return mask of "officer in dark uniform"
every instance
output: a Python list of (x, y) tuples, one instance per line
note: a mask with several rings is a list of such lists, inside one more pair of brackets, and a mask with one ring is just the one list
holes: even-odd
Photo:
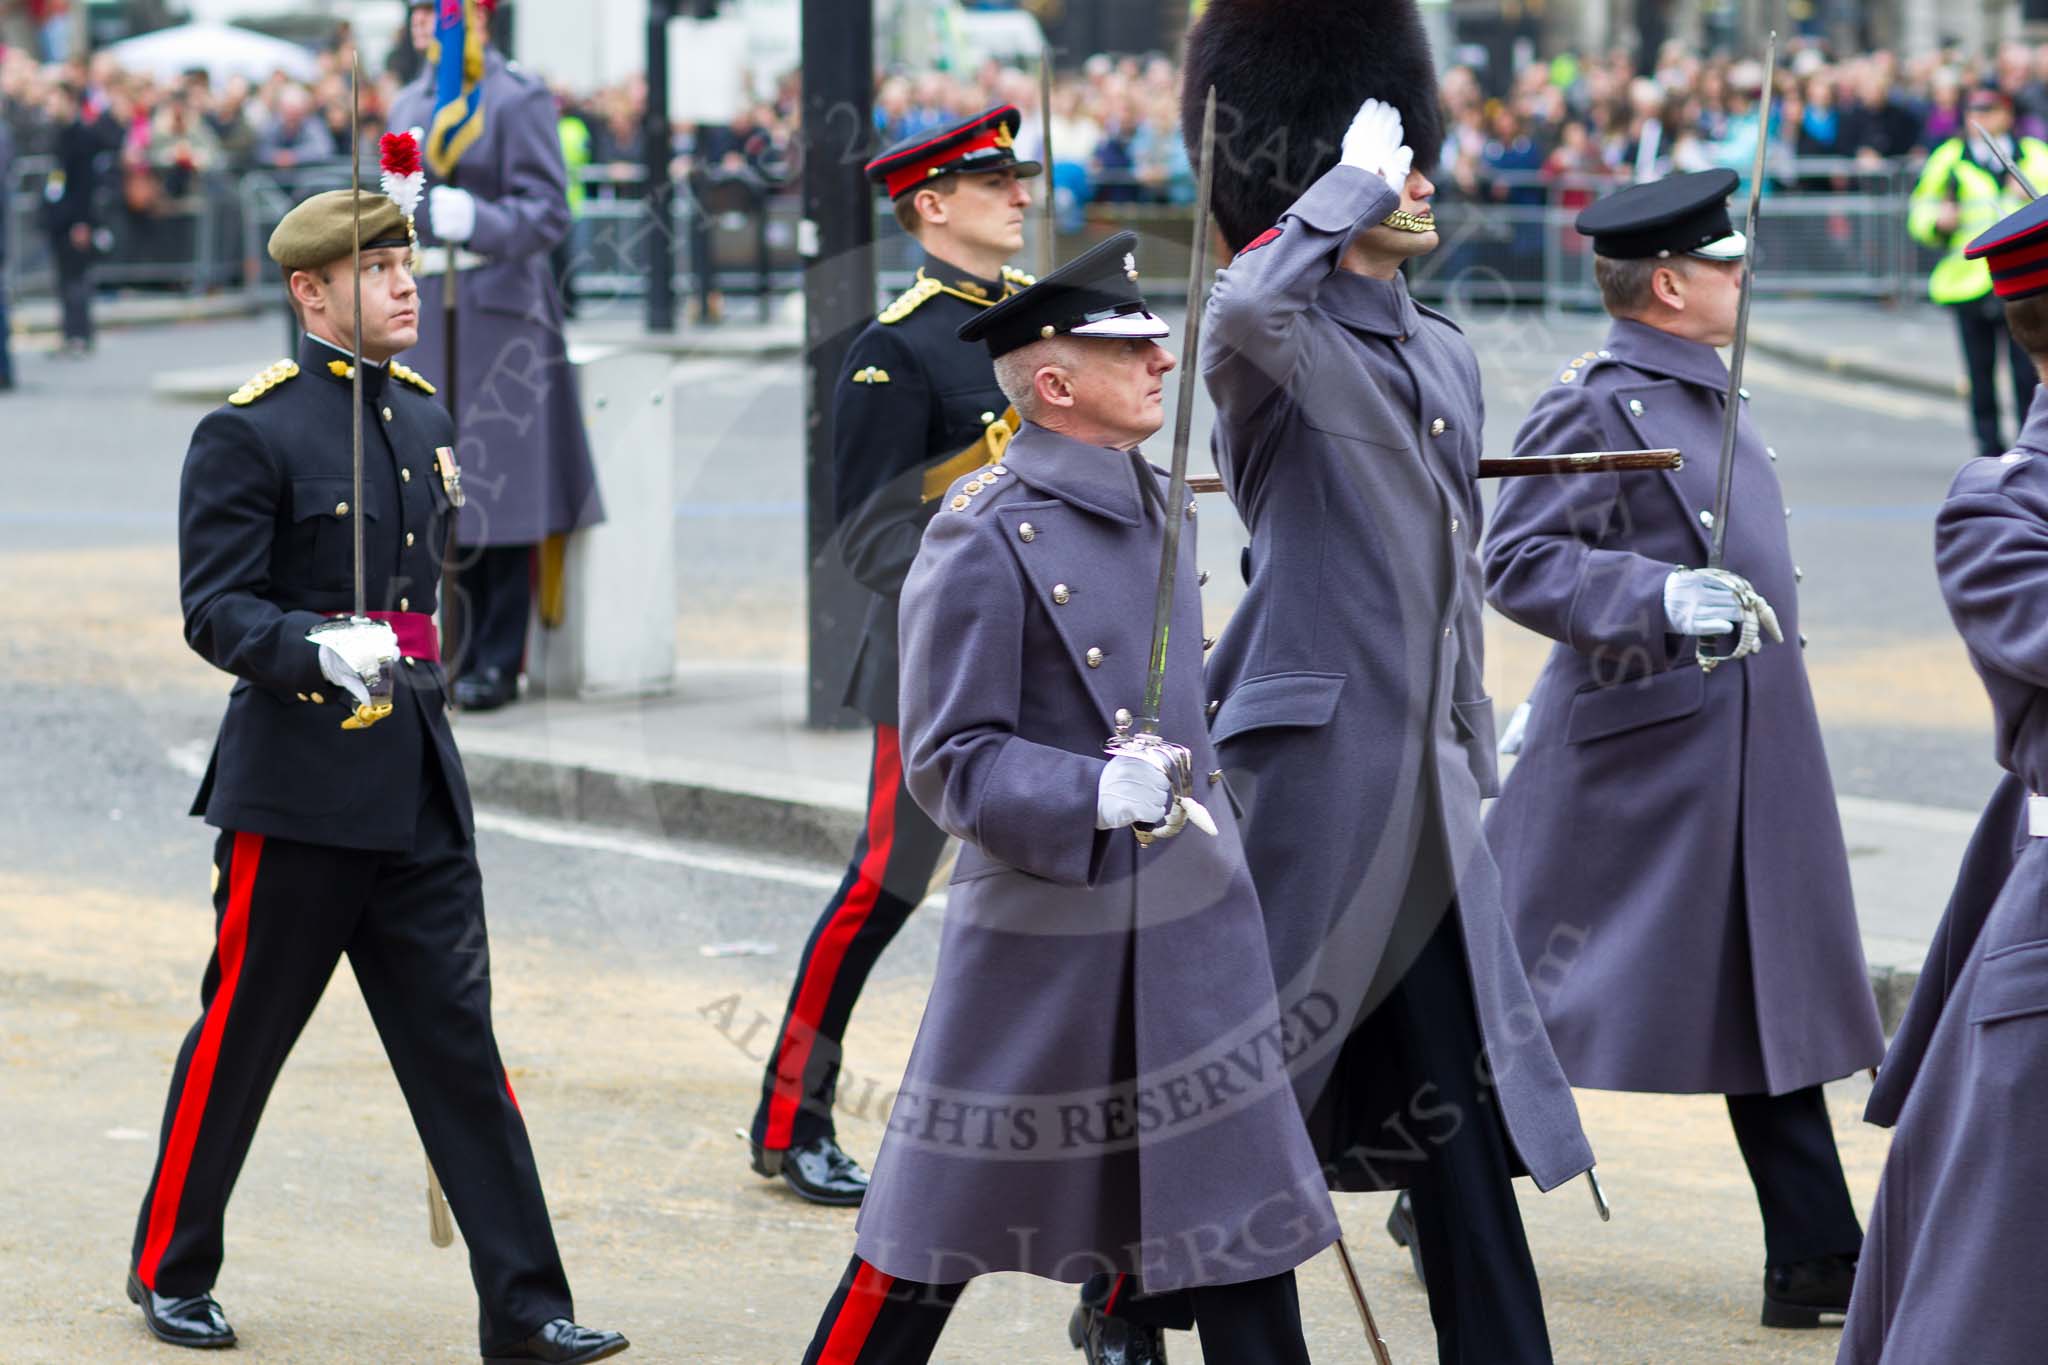
[[(470, 1252), (486, 1361), (590, 1362), (624, 1351), (624, 1337), (577, 1326), (525, 1128), (493, 1035), (482, 889), (466, 782), (446, 714), (434, 612), (448, 518), (459, 498), (450, 421), (424, 380), (390, 358), (417, 337), (408, 220), (388, 196), (340, 191), (314, 197), (289, 213), (269, 241), (306, 330), (297, 358), (272, 365), (201, 422), (191, 441), (180, 490), (181, 589), (187, 639), (200, 655), (237, 678), (193, 811), (218, 828), (214, 894), (218, 943), (202, 984), (202, 1010), (175, 1062), (155, 1168), (138, 1217), (127, 1290), (158, 1339), (188, 1348), (232, 1346), (235, 1335), (210, 1293), (222, 1262), (224, 1209), (275, 1077), (345, 953)], [(361, 204), (364, 463), (359, 497), (352, 474), (351, 251)], [(354, 521), (362, 518), (366, 598), (373, 623), (335, 623), (354, 605)], [(389, 698), (382, 719), (367, 702)]]
[(1022, 182), (1042, 169), (1014, 156), (1020, 112), (1006, 105), (942, 132), (905, 141), (870, 164), (866, 173), (892, 197), (898, 221), (925, 249), (914, 286), (882, 312), (852, 345), (833, 413), (833, 443), (839, 551), (850, 573), (874, 595), (843, 699), (876, 726), (865, 824), (844, 877), (806, 943), (750, 1132), (753, 1169), (765, 1176), (781, 1175), (794, 1191), (813, 1202), (854, 1206), (865, 1194), (867, 1175), (837, 1145), (831, 1113), (844, 1031), (863, 982), (878, 956), (927, 891), (946, 837), (915, 805), (905, 788), (898, 736), (898, 597), (938, 498), (961, 473), (996, 461), (1018, 424), (996, 383), (987, 350), (958, 339), (961, 325), (1033, 281), (1003, 263), (1021, 249), (1024, 215), (1032, 199)]

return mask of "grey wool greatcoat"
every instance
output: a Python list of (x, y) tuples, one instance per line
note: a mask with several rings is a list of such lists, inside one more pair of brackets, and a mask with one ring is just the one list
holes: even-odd
[(1846, 845), (1803, 659), (1794, 564), (1774, 461), (1746, 407), (1738, 426), (1725, 563), (1772, 603), (1787, 640), (1707, 675), (1697, 665), (1695, 639), (1669, 634), (1662, 594), (1670, 572), (1707, 563), (1728, 372), (1716, 350), (1630, 320), (1616, 320), (1602, 350), (1574, 359), (1539, 398), (1516, 438), (1516, 455), (1675, 446), (1686, 459), (1682, 471), (1511, 479), (1498, 498), (1484, 553), (1489, 601), (1508, 618), (1556, 642), (1534, 691), (1524, 746), (1487, 826), (1507, 891), (1507, 911), (1559, 1058), (1574, 1086), (1628, 1091), (1782, 1095), (1874, 1065), (1884, 1049), (1852, 900)]
[[(1318, 997), (1338, 1001), (1345, 1036), (1398, 980), (1406, 962), (1390, 952), (1396, 925), (1456, 914), (1489, 1073), (1512, 1149), (1539, 1187), (1550, 1189), (1593, 1165), (1573, 1099), (1536, 1014), (1527, 977), (1502, 914), (1500, 879), (1480, 831), (1481, 800), (1495, 789), (1494, 717), (1483, 687), (1477, 471), (1483, 430), (1479, 371), (1470, 346), (1452, 323), (1412, 302), (1403, 283), (1339, 271), (1348, 241), (1395, 208), (1395, 196), (1377, 177), (1339, 164), (1305, 192), (1275, 230), (1253, 243), (1217, 278), (1202, 366), (1218, 415), (1214, 450), (1230, 496), (1251, 532), (1249, 588), (1211, 661), (1212, 736), (1243, 816), (1247, 857), (1265, 909), (1282, 1007)], [(1305, 1111), (1321, 1100), (1338, 1061), (1339, 1037), (1301, 1060), (1295, 1082)], [(1325, 1145), (1386, 1147), (1392, 1130), (1367, 1124), (1372, 1131), (1325, 1135)], [(1347, 1188), (1380, 1183), (1371, 1171), (1343, 1179)]]
[[(457, 538), (465, 546), (527, 546), (604, 520), (573, 370), (567, 360), (562, 298), (549, 269), (549, 253), (570, 231), (565, 168), (551, 92), (541, 82), (512, 68), (493, 50), (482, 83), (486, 131), (458, 163), (452, 183), (476, 197), (475, 233), (462, 249), (485, 259), (485, 265), (461, 271), (457, 284), (457, 452), (466, 500)], [(449, 396), (442, 276), (429, 271), (420, 278), (420, 338), (405, 359)], [(433, 106), (432, 69), (399, 93), (389, 120), (393, 129), (428, 126)], [(417, 221), (421, 243), (436, 245), (424, 196)]]
[[(947, 1283), (1006, 1269), (1074, 1283), (1096, 1272), (1134, 1272), (1149, 1291), (1246, 1281), (1287, 1271), (1336, 1240), (1338, 1225), (1287, 1078), (1287, 1065), (1331, 1026), (1330, 1010), (1314, 1000), (1284, 1015), (1274, 992), (1260, 912), (1227, 801), (1209, 800), (1219, 835), (1192, 829), (1143, 849), (1129, 829), (1096, 830), (1097, 785), (1118, 711), (1136, 712), (1145, 688), (1162, 519), (1140, 489), (1136, 457), (1026, 426), (995, 471), (956, 484), (930, 526), (901, 596), (903, 777), (921, 808), (965, 843), (951, 884), (935, 982), (859, 1215), (857, 1254), (896, 1278)], [(1199, 796), (1215, 766), (1202, 719), (1201, 629), (1191, 512), (1184, 532), (1160, 733), (1192, 749)]]
[[(1865, 1241), (1839, 1356), (1844, 1365), (2040, 1362), (2048, 1350), (2048, 1297), (2039, 1293), (2043, 1228), (2048, 1222), (2048, 964), (2048, 839), (2028, 837), (1980, 928), (1950, 923), (1950, 948), (1960, 962), (1904, 1098)], [(2048, 616), (2040, 608), (2048, 578), (2048, 389), (2035, 399), (2014, 453), (1965, 465), (1937, 517), (1936, 560), (1944, 597), (1992, 703), (1997, 761), (2032, 793), (2048, 789)], [(1992, 837), (2008, 815), (1996, 802), (1980, 839)]]

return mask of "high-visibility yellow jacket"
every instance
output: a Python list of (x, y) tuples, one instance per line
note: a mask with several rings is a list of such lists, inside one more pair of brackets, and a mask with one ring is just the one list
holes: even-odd
[[(2021, 193), (2002, 187), (2002, 178), (1978, 166), (1966, 156), (1963, 137), (1947, 140), (1932, 152), (1910, 200), (1908, 228), (1914, 240), (1947, 253), (1930, 274), (1929, 297), (1938, 304), (1961, 304), (1982, 298), (1991, 292), (1990, 270), (1982, 260), (1967, 260), (1962, 253), (1971, 241), (2027, 202)], [(2020, 170), (2037, 189), (2048, 185), (2048, 144), (2024, 136), (2016, 140)], [(1955, 231), (1944, 234), (1936, 222), (1944, 205), (1953, 202), (1959, 212)]]

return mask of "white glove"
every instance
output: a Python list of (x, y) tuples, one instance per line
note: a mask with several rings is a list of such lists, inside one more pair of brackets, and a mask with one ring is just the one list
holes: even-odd
[(366, 679), (382, 674), (387, 676), (401, 656), (395, 632), (386, 622), (366, 622), (360, 624), (328, 625), (308, 635), (308, 639), (319, 646), (319, 660), (322, 673), (331, 683), (348, 691), (360, 705), (372, 705), (372, 695)]
[(428, 192), (429, 226), (435, 236), (445, 243), (460, 244), (468, 242), (473, 235), (476, 222), (476, 207), (474, 198), (467, 190), (438, 184)]
[(1663, 592), (1663, 602), (1668, 624), (1673, 633), (1694, 636), (1717, 636), (1731, 633), (1743, 616), (1742, 606), (1733, 590), (1698, 571), (1680, 568), (1667, 577)]
[(1393, 107), (1376, 99), (1369, 99), (1362, 106), (1344, 138), (1340, 155), (1341, 163), (1367, 171), (1379, 177), (1398, 195), (1403, 194), (1415, 153), (1403, 143), (1403, 127), (1400, 115)]
[(1171, 781), (1162, 770), (1144, 759), (1120, 754), (1110, 759), (1099, 776), (1097, 830), (1110, 830), (1138, 823), (1161, 824), (1167, 819), (1172, 803), (1173, 791)]

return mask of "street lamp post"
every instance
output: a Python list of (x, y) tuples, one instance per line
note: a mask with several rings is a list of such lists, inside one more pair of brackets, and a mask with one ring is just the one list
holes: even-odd
[(862, 169), (872, 137), (873, 0), (803, 0), (801, 52), (803, 77), (802, 160), (803, 219), (798, 242), (804, 265), (806, 372), (806, 468), (809, 655), (808, 722), (817, 729), (850, 724), (839, 694), (869, 599), (842, 568), (836, 546), (830, 420), (836, 386), (854, 335), (874, 314), (876, 281), (873, 199)]
[(650, 333), (673, 333), (676, 329), (674, 214), (675, 192), (671, 168), (672, 142), (669, 124), (669, 26), (675, 12), (675, 0), (649, 0), (646, 38), (647, 106), (643, 122), (643, 147), (645, 160), (648, 257), (647, 327)]

